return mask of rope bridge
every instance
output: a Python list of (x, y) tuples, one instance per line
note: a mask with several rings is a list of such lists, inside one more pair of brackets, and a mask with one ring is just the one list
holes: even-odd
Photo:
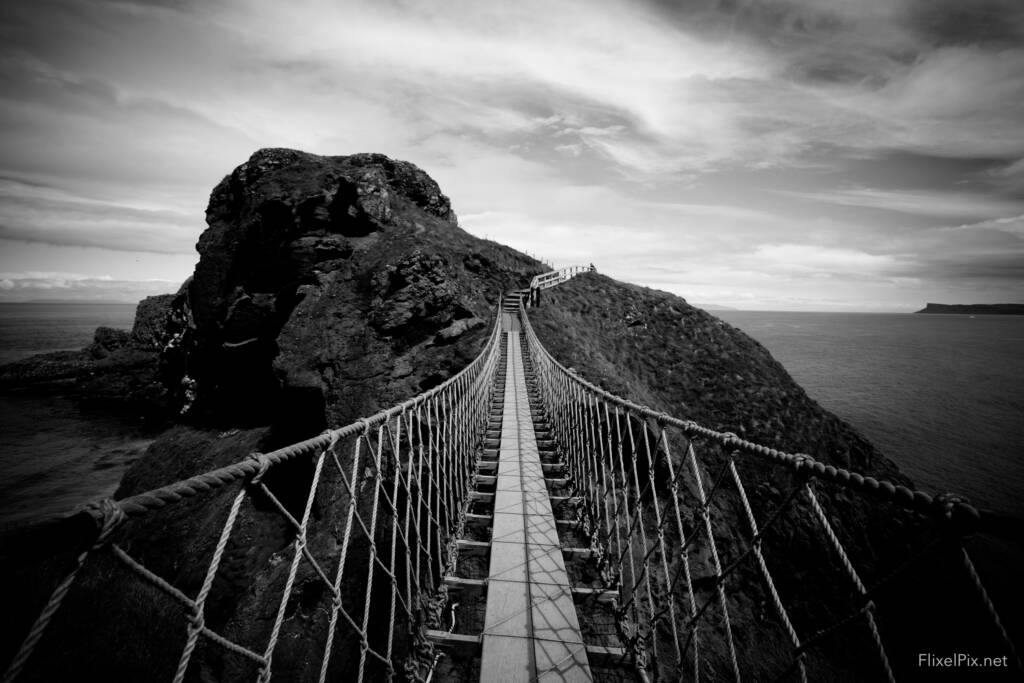
[[(217, 648), (241, 672), (264, 683), (270, 680), (288, 619), (310, 592), (297, 586), (319, 585), (316, 621), (308, 635), (320, 653), (307, 678), (363, 681), (369, 679), (431, 680), (442, 652), (437, 637), (455, 630), (453, 597), (447, 592), (462, 549), (482, 545), (465, 539), (468, 526), (482, 516), (470, 512), (480, 482), (496, 477), (484, 475), (490, 412), (501, 399), (506, 351), (500, 309), (484, 351), (456, 376), (407, 402), (317, 437), (119, 501), (105, 500), (86, 509), (98, 531), (47, 601), (2, 678), (7, 683), (32, 670), (33, 655), (66, 597), (94, 559), (106, 555), (126, 574), (155, 589), (167, 604), (180, 606), (185, 637), (174, 671), (155, 674), (179, 682), (196, 677), (196, 646)], [(934, 497), (817, 462), (809, 456), (784, 453), (657, 412), (608, 393), (563, 367), (540, 345), (523, 308), (528, 289), (517, 293), (528, 388), (550, 428), (559, 465), (542, 464), (553, 508), (570, 516), (557, 522), (578, 540), (563, 543), (566, 556), (585, 557), (596, 573), (589, 587), (573, 586), (573, 595), (596, 603), (610, 614), (626, 666), (640, 679), (742, 680), (749, 657), (735, 621), (737, 600), (754, 589), (736, 582), (752, 566), (773, 611), (760, 626), (781, 629), (788, 652), (775, 678), (808, 680), (808, 657), (830, 637), (859, 625), (877, 658), (876, 678), (896, 679), (875, 613), (878, 589), (928, 555), (920, 551), (871, 586), (863, 580), (830, 515), (827, 494), (870, 495), (941, 522), (943, 529), (975, 529), (985, 520), (976, 509), (953, 497)], [(242, 642), (225, 626), (208, 625), (216, 580), (245, 510), (259, 506), (275, 511), (291, 534), (278, 581), (264, 597), (278, 606), (255, 642)], [(144, 565), (118, 542), (126, 523), (151, 516), (216, 490), (224, 490), (224, 520), (198, 589), (189, 593)], [(843, 616), (809, 629), (793, 615), (791, 579), (773, 574), (769, 535), (798, 512), (831, 554), (852, 597)], [(957, 533), (941, 536), (956, 546), (960, 561), (1013, 666), (1021, 667), (1015, 648)], [(278, 467), (297, 461), (312, 462), (312, 474), (301, 505), (287, 505), (264, 480)], [(740, 475), (754, 466), (776, 474), (770, 481), (789, 488), (764, 515), (756, 512), (765, 481), (752, 482)], [(718, 521), (742, 525), (726, 547)], [(579, 271), (562, 269), (544, 281), (564, 281)]]
[[(186, 616), (187, 638), (172, 680), (183, 681), (200, 637), (235, 657), (254, 662), (260, 683), (270, 680), (274, 656), (300, 567), (304, 564), (328, 592), (329, 614), (318, 681), (326, 681), (339, 642), (357, 643), (353, 678), (361, 681), (375, 676), (425, 678), (433, 661), (425, 630), (440, 627), (447, 593), (441, 578), (457, 556), (457, 542), (465, 524), (467, 495), (473, 475), (473, 458), (485, 430), (489, 400), (500, 353), (499, 328), (496, 324), (481, 354), (461, 372), (436, 388), (369, 418), (270, 453), (256, 453), (244, 461), (119, 501), (106, 500), (88, 509), (101, 531), (93, 544), (78, 556), (74, 569), (55, 589), (5, 674), (4, 683), (17, 679), (91, 554), (112, 553), (125, 570), (160, 590), (167, 601), (183, 606)], [(238, 643), (205, 625), (205, 606), (241, 509), (256, 496), (265, 497), (294, 530), (289, 567), (269, 633), (263, 643)], [(116, 530), (128, 518), (148, 517), (177, 502), (222, 487), (237, 488), (199, 592), (191, 597), (141, 564), (116, 543)], [(333, 470), (344, 491), (341, 537), (335, 557), (316, 557), (307, 545), (315, 498), (323, 492), (324, 470)], [(315, 467), (301, 516), (295, 517), (262, 480), (270, 469), (300, 458), (313, 458)], [(355, 564), (358, 547), (363, 566)]]

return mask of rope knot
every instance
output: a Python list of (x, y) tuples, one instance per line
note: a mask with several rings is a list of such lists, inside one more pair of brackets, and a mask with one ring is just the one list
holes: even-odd
[(936, 495), (933, 499), (933, 504), (938, 508), (942, 515), (948, 518), (952, 517), (952, 510), (958, 504), (970, 505), (970, 501), (966, 497), (950, 492), (946, 492)]
[(106, 498), (99, 501), (88, 504), (85, 509), (86, 513), (90, 515), (94, 521), (98, 530), (98, 535), (93, 547), (98, 547), (105, 544), (116, 529), (127, 519), (127, 515), (118, 502), (110, 498)]
[(954, 493), (947, 492), (935, 496), (932, 503), (935, 510), (935, 515), (943, 522), (947, 523), (952, 531), (963, 534), (968, 533), (976, 529), (980, 518), (980, 513), (970, 502), (968, 498)]
[(321, 436), (330, 436), (330, 443), (325, 447), (323, 452), (325, 455), (329, 453), (335, 453), (335, 449), (340, 441), (340, 434), (338, 430), (326, 429), (321, 433)]
[(810, 455), (799, 453), (793, 455), (792, 460), (795, 471), (806, 476), (810, 476), (812, 473), (812, 465), (815, 461)]
[(258, 468), (256, 472), (252, 477), (250, 481), (251, 484), (256, 485), (260, 483), (270, 466), (270, 462), (265, 454), (258, 452), (253, 452), (248, 456), (252, 459), (256, 461)]
[(205, 627), (204, 615), (202, 611), (197, 609), (188, 615), (189, 627), (197, 631), (202, 631)]

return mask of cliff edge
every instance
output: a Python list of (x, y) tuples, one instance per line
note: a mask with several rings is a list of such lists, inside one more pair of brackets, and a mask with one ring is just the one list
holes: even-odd
[(973, 314), (996, 315), (1024, 315), (1024, 304), (1013, 303), (991, 304), (976, 304), (954, 305), (935, 303), (927, 303), (925, 308), (914, 313), (921, 314)]

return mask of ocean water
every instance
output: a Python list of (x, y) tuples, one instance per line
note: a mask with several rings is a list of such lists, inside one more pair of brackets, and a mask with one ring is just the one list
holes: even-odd
[(976, 505), (1024, 518), (1024, 316), (993, 316), (719, 311), (714, 314), (750, 335), (765, 346), (812, 398), (856, 428), (913, 479), (918, 488), (933, 493), (949, 491), (965, 495)]
[[(145, 451), (153, 437), (130, 420), (83, 410), (68, 398), (60, 396), (41, 397), (19, 394), (0, 394), (0, 530), (63, 513), (79, 504), (113, 494), (126, 467)], [(134, 317), (134, 304), (0, 303), (0, 364), (16, 361), (38, 353), (81, 349), (92, 341), (95, 328), (102, 325), (130, 330)]]
[[(981, 316), (766, 312), (722, 311), (715, 314), (760, 341), (816, 401), (850, 423), (899, 465), (923, 491), (954, 491), (965, 495), (977, 504), (1024, 518), (1024, 316)], [(0, 527), (58, 513), (113, 491), (126, 467), (142, 454), (153, 438), (134, 424), (114, 417), (85, 412), (65, 397), (0, 396)], [(96, 325), (130, 328), (135, 306), (115, 304), (0, 304), (0, 361), (5, 362), (48, 351), (80, 348), (90, 343)]]
[(92, 342), (95, 329), (100, 326), (128, 329), (132, 326), (136, 306), (132, 304), (33, 303), (0, 303), (0, 364), (5, 364), (37, 354), (55, 351), (78, 350)]
[(154, 438), (133, 421), (106, 414), (85, 411), (66, 397), (0, 396), (0, 534), (7, 529), (62, 514), (81, 504), (113, 494), (128, 466), (141, 456)]

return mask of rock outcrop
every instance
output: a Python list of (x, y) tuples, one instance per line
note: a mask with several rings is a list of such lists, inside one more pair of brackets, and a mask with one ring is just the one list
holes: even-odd
[(160, 374), (161, 354), (164, 346), (170, 305), (175, 295), (168, 294), (145, 298), (137, 307), (132, 331), (103, 327), (96, 328), (92, 343), (79, 351), (64, 351), (38, 355), (0, 367), (0, 391), (40, 394), (61, 393), (83, 403), (110, 408), (130, 419), (141, 418), (152, 424), (164, 423), (171, 415), (174, 401)]
[(194, 402), (185, 411), (199, 422), (231, 425), (306, 424), (310, 430), (350, 421), (418, 392), (456, 372), (479, 349), (498, 294), (505, 288), (522, 285), (541, 265), (500, 246), (474, 238), (460, 229), (449, 201), (429, 176), (414, 165), (377, 154), (325, 157), (282, 149), (260, 150), (213, 189), (207, 214), (209, 226), (198, 242), (200, 260), (184, 295), (189, 325), (178, 345), (178, 381), (194, 387)]
[(927, 303), (925, 308), (914, 313), (921, 314), (960, 314), (1007, 315), (1024, 315), (1024, 304), (1018, 303), (990, 304), (967, 304), (955, 305), (936, 303)]
[[(164, 433), (126, 474), (116, 496), (132, 495), (315, 435), (328, 426), (342, 426), (420, 393), (460, 371), (485, 345), (500, 293), (526, 284), (544, 265), (506, 247), (471, 236), (459, 227), (449, 201), (430, 177), (414, 165), (375, 154), (328, 157), (281, 149), (260, 150), (217, 185), (211, 195), (195, 273), (169, 303), (157, 371), (181, 424)], [(174, 667), (175, 646), (153, 648), (153, 643), (177, 642), (183, 628), (178, 616), (166, 614), (164, 597), (112, 565), (97, 572), (119, 577), (110, 582), (85, 578), (68, 601), (67, 613), (77, 615), (73, 622), (55, 622), (52, 636), (59, 641), (65, 627), (86, 635), (103, 624), (103, 638), (82, 641), (74, 657), (43, 663), (40, 676), (57, 680), (71, 675), (76, 659), (116, 680), (133, 680)], [(267, 595), (279, 594), (288, 569), (279, 557), (293, 544), (293, 531), (278, 511), (260, 495), (242, 513), (205, 617), (209, 625), (240, 643), (264, 642), (276, 608)], [(232, 492), (220, 490), (198, 501), (191, 499), (126, 526), (121, 541), (145, 566), (194, 596)], [(300, 608), (297, 620), (285, 621), (274, 674), (289, 681), (317, 677), (306, 668), (318, 659), (305, 649), (321, 635), (304, 626)], [(309, 460), (273, 468), (264, 482), (294, 513), (309, 489)], [(194, 666), (200, 678), (235, 680), (250, 677), (253, 663), (212, 648)], [(343, 486), (333, 466), (325, 473), (316, 515), (339, 520)], [(102, 346), (156, 338), (151, 316), (143, 314), (127, 342), (123, 334), (102, 333)], [(337, 542), (335, 524), (320, 524), (308, 534), (308, 547), (316, 554), (327, 553)], [(342, 669), (331, 675), (343, 680), (359, 644), (347, 641), (339, 647), (356, 649), (334, 657)], [(304, 563), (296, 590), (313, 596), (321, 588)], [(159, 605), (139, 617), (138, 605)], [(130, 596), (133, 607), (112, 595)]]

